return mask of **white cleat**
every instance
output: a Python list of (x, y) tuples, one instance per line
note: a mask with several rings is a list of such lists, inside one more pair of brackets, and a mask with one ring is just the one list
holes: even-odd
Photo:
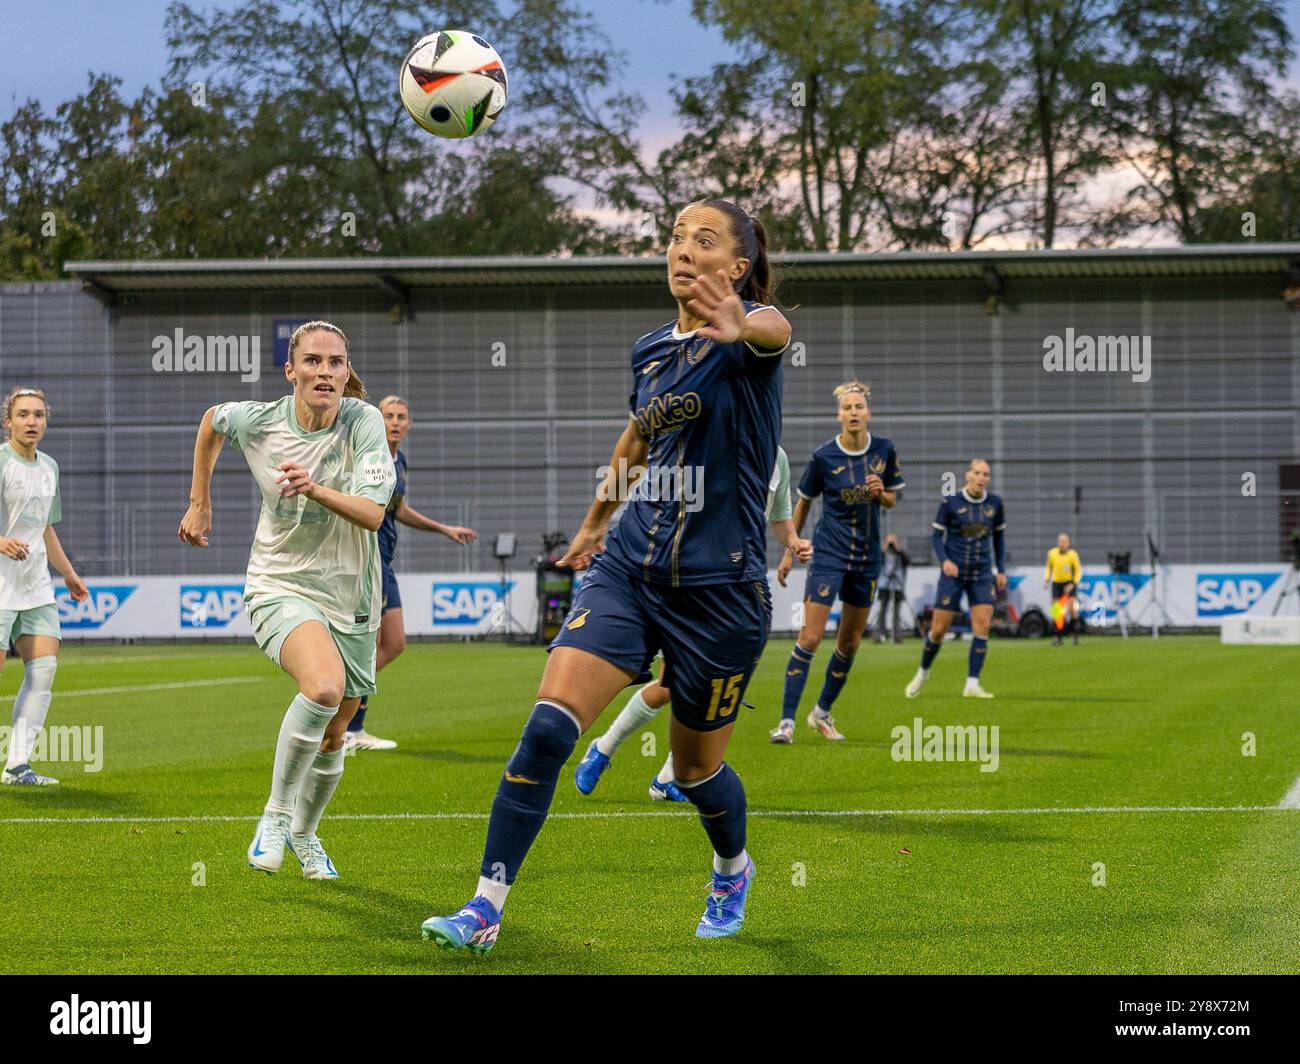
[(301, 865), (304, 878), (311, 880), (322, 880), (339, 879), (339, 874), (332, 861), (326, 853), (320, 840), (315, 833), (306, 836), (290, 834), (289, 839), (291, 850)]
[(795, 729), (793, 720), (788, 718), (783, 718), (777, 728), (770, 733), (770, 741), (775, 744), (782, 744), (787, 745), (793, 743)]
[(832, 715), (819, 716), (815, 709), (806, 718), (807, 725), (828, 740), (837, 741), (843, 740), (846, 738), (836, 729)]
[(397, 748), (397, 743), (392, 740), (375, 737), (363, 729), (356, 732), (345, 732), (345, 748), (353, 750), (389, 750)]
[(34, 771), (29, 764), (23, 763), (11, 769), (6, 768), (0, 776), (0, 784), (7, 785), (32, 786), (47, 786), (59, 784), (59, 779), (40, 774)]
[(291, 818), (289, 814), (265, 814), (259, 819), (254, 838), (248, 849), (248, 862), (254, 868), (270, 874), (277, 873), (283, 862), (284, 850), (290, 834)]
[(905, 689), (905, 694), (907, 698), (912, 699), (917, 697), (920, 693), (928, 677), (928, 671), (919, 667), (916, 673)]
[(981, 687), (978, 682), (967, 684), (963, 692), (963, 698), (970, 698), (991, 699), (995, 697), (992, 693), (988, 692)]

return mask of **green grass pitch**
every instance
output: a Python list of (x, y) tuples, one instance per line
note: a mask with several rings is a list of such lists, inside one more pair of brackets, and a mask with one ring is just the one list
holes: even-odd
[[(1227, 647), (1206, 636), (1087, 640), (1079, 647), (995, 640), (983, 678), (996, 701), (961, 700), (966, 644), (946, 646), (920, 699), (902, 697), (920, 646), (864, 646), (836, 713), (847, 742), (830, 744), (800, 724), (793, 747), (770, 745), (790, 641), (772, 640), (748, 695), (728, 753), (750, 795), (749, 847), (758, 867), (744, 930), (734, 940), (698, 941), (692, 931), (703, 909), (710, 849), (691, 812), (647, 800), (646, 787), (666, 750), (666, 715), (654, 722), (655, 749), (629, 739), (592, 797), (577, 794), (571, 776), (586, 739), (562, 774), (553, 811), (513, 890), (496, 949), (486, 957), (447, 954), (420, 940), (420, 921), (458, 908), (474, 887), (491, 797), (531, 705), (544, 660), (540, 648), (417, 644), (381, 675), (369, 725), (400, 748), (353, 756), (320, 833), (344, 878), (334, 883), (304, 882), (292, 857), (274, 878), (249, 869), (244, 854), (266, 793), (274, 742), (293, 685), (252, 646), (66, 647), (48, 724), (104, 726), (103, 771), (49, 764), (59, 788), (0, 788), (0, 874), (8, 972), (742, 973), (793, 972), (1300, 972), (1300, 909), (1291, 903), (1300, 870), (1300, 810), (1277, 808), (1300, 773), (1295, 677), (1300, 674), (1300, 649)], [(999, 725), (1000, 769), (984, 774), (973, 762), (894, 762), (890, 730), (919, 716), (928, 724)], [(6, 715), (22, 673), (12, 660), (0, 680)], [(830, 648), (823, 644), (803, 708), (814, 698)], [(1254, 735), (1255, 756), (1242, 756), (1245, 732)]]

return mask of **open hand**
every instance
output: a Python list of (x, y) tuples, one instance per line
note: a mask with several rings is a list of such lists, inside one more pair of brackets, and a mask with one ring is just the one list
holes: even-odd
[(701, 274), (691, 283), (692, 299), (688, 301), (687, 308), (690, 313), (704, 320), (706, 324), (698, 329), (699, 335), (720, 343), (730, 343), (739, 340), (744, 330), (746, 317), (743, 304), (724, 271), (719, 270), (713, 275)]

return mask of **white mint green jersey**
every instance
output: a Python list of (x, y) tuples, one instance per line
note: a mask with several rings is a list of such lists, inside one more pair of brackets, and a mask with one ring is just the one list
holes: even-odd
[(765, 510), (767, 519), (771, 522), (789, 520), (792, 516), (792, 510), (790, 492), (790, 472), (788, 456), (782, 447), (777, 446), (777, 461), (770, 480), (767, 502)]
[(37, 449), (35, 460), (29, 462), (15, 451), (11, 443), (7, 442), (0, 448), (0, 536), (19, 540), (27, 546), (27, 558), (20, 562), (0, 554), (0, 610), (23, 610), (51, 604), (55, 601), (44, 539), (45, 528), (61, 519), (58, 464), (51, 458)]
[(343, 398), (334, 424), (325, 429), (307, 433), (297, 421), (292, 394), (273, 402), (241, 401), (217, 406), (211, 427), (243, 451), (262, 495), (262, 507), (247, 570), (244, 599), (251, 607), (263, 598), (290, 595), (307, 599), (321, 610), (334, 628), (343, 633), (374, 631), (379, 627), (381, 608), (380, 562), (376, 535), (303, 496), (281, 497), (279, 464), (291, 461), (306, 468), (315, 484), (386, 505), (394, 488), (395, 474), (380, 410), (356, 398)]

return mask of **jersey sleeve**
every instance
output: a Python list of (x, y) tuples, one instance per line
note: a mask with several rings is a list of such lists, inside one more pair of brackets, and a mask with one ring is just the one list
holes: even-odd
[(782, 448), (777, 449), (776, 481), (772, 508), (769, 517), (769, 521), (784, 521), (792, 518), (792, 511), (790, 491), (790, 473), (788, 457)]
[(246, 443), (261, 432), (265, 423), (265, 411), (271, 404), (254, 401), (239, 401), (220, 404), (215, 409), (212, 419), (212, 430), (228, 438), (233, 446), (242, 450)]
[(932, 525), (933, 528), (941, 532), (947, 532), (948, 506), (948, 500), (946, 497), (941, 501)]
[(997, 507), (997, 512), (994, 520), (993, 531), (998, 532), (1005, 530), (1007, 525), (1003, 503), (999, 496)]
[(61, 479), (58, 464), (50, 458), (54, 480), (54, 492), (47, 520), (47, 525), (53, 525), (61, 520)]
[(815, 455), (810, 461), (802, 476), (797, 489), (798, 493), (802, 498), (810, 500), (820, 495), (824, 489), (821, 467)]
[(396, 474), (392, 456), (388, 448), (383, 418), (378, 409), (362, 403), (362, 409), (350, 428), (350, 442), (354, 457), (354, 469), (347, 493), (373, 501), (385, 507), (393, 492), (396, 481)]
[(901, 469), (898, 459), (896, 449), (891, 445), (887, 453), (886, 464), (882, 480), (886, 491), (898, 491), (903, 489), (906, 485), (901, 473)]

